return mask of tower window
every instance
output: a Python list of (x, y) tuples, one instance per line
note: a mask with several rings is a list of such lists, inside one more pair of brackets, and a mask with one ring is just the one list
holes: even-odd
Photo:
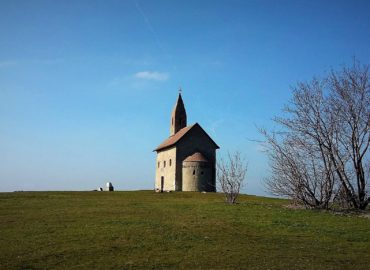
[(164, 161), (164, 167), (166, 167), (166, 161)]
[(195, 170), (193, 170), (193, 175), (195, 175)]
[(169, 162), (169, 166), (173, 165), (172, 164), (172, 160), (170, 158)]
[(158, 169), (160, 166), (160, 162), (158, 160)]

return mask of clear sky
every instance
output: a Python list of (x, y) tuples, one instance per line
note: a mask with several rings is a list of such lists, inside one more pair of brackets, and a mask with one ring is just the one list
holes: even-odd
[(222, 157), (229, 151), (239, 150), (249, 162), (248, 180), (244, 192), (251, 194), (265, 194), (261, 180), (268, 175), (267, 159), (254, 139), (261, 139), (255, 126), (273, 128), (272, 119), (290, 99), (290, 87), (295, 84), (352, 62), (354, 56), (363, 63), (370, 63), (370, 1), (279, 0), (205, 1), (122, 0), (118, 1), (33, 1), (0, 0), (0, 191), (27, 190), (93, 190), (111, 181), (118, 190), (139, 189), (150, 189), (154, 188), (155, 153), (151, 151), (169, 135), (170, 114), (181, 85), (189, 124), (198, 122), (220, 146), (217, 156)]

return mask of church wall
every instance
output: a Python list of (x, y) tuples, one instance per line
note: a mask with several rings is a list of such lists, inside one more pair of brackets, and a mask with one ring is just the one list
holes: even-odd
[(212, 172), (211, 168), (210, 163), (206, 162), (189, 162), (183, 161), (182, 174), (183, 180), (182, 191), (210, 191), (210, 182), (212, 179)]
[[(175, 184), (176, 168), (175, 163), (176, 165), (176, 147), (173, 147), (166, 150), (157, 153), (156, 164), (156, 174), (155, 189), (161, 190), (161, 178), (163, 175), (164, 179), (164, 190), (167, 191), (171, 191), (175, 190)], [(164, 168), (164, 161), (166, 161), (166, 165)], [(170, 159), (171, 161), (171, 166), (170, 163)], [(159, 168), (158, 165), (158, 161), (159, 163)]]
[(176, 176), (177, 181), (176, 186), (182, 188), (182, 163), (184, 159), (195, 152), (200, 152), (207, 158), (210, 163), (211, 168), (210, 185), (207, 191), (216, 191), (215, 175), (216, 175), (215, 169), (216, 155), (216, 149), (214, 145), (210, 140), (204, 133), (200, 128), (193, 128), (182, 140), (178, 142), (177, 146), (176, 163), (177, 163)]

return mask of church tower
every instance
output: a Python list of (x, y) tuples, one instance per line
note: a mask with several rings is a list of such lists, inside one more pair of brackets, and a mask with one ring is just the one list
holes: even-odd
[(182, 98), (181, 94), (180, 92), (178, 98), (171, 115), (171, 121), (170, 136), (171, 136), (175, 135), (178, 131), (187, 126), (187, 119), (185, 107)]

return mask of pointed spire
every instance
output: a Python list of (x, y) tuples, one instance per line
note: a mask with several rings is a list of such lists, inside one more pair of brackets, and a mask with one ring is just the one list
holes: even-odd
[(186, 112), (183, 100), (182, 99), (181, 92), (181, 88), (180, 88), (177, 100), (172, 112), (171, 118), (171, 122), (170, 135), (171, 136), (175, 134), (181, 129), (187, 126), (187, 119)]
[(181, 110), (185, 110), (185, 108), (181, 93), (182, 92), (179, 92), (177, 100), (175, 105), (174, 110), (180, 111)]

